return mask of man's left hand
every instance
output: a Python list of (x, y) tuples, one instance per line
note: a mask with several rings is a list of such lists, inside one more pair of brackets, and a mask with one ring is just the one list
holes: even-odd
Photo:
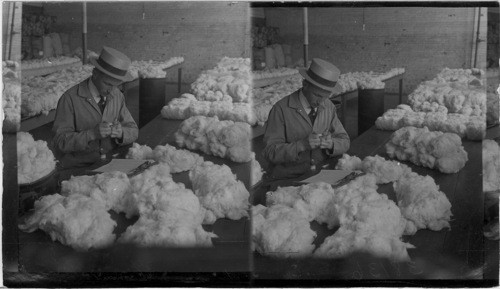
[(320, 148), (325, 149), (332, 149), (333, 147), (333, 139), (331, 135), (332, 134), (326, 134), (321, 137)]
[(115, 138), (122, 139), (123, 137), (123, 132), (122, 127), (120, 122), (114, 122), (111, 127), (111, 138)]

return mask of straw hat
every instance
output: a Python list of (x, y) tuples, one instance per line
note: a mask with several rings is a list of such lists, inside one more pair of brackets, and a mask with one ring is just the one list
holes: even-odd
[(341, 89), (337, 82), (340, 75), (340, 70), (334, 65), (324, 60), (317, 58), (313, 58), (309, 69), (299, 68), (299, 73), (309, 82), (322, 89), (332, 92), (339, 92), (340, 94)]
[(116, 79), (124, 81), (129, 81), (133, 79), (132, 75), (128, 71), (131, 61), (126, 55), (115, 49), (108, 47), (104, 46), (100, 54), (99, 58), (91, 58), (90, 61), (97, 69), (106, 74)]

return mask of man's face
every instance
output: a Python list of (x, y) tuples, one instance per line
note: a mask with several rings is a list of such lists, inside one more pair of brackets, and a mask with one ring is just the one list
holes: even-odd
[(324, 101), (330, 97), (332, 93), (330, 91), (324, 90), (318, 87), (307, 81), (304, 81), (303, 86), (303, 93), (306, 98), (311, 106), (311, 107), (316, 108)]
[(97, 70), (94, 73), (93, 81), (98, 91), (101, 96), (108, 97), (112, 90), (121, 84), (122, 84), (122, 81), (111, 77)]

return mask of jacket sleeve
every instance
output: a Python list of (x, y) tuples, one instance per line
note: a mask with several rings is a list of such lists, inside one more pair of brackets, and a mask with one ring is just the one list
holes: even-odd
[(329, 149), (328, 154), (334, 156), (340, 155), (344, 153), (349, 149), (350, 145), (350, 139), (342, 124), (339, 119), (336, 112), (334, 112), (334, 116), (330, 125), (330, 132), (332, 133), (333, 141), (333, 151)]
[(123, 136), (123, 138), (121, 142), (116, 142), (120, 145), (126, 145), (134, 142), (138, 137), (138, 127), (134, 120), (125, 104), (125, 101), (123, 95), (122, 98), (122, 102), (120, 108), (119, 116), (119, 120), (122, 126)]
[(60, 99), (57, 106), (53, 127), (53, 131), (55, 134), (53, 141), (54, 145), (61, 151), (65, 153), (80, 151), (90, 150), (89, 143), (97, 138), (94, 129), (90, 129), (78, 132), (76, 132), (74, 120), (75, 118), (75, 114), (73, 104), (70, 95), (65, 94)]
[(264, 157), (270, 162), (274, 164), (279, 164), (289, 162), (294, 162), (299, 161), (300, 157), (299, 156), (300, 153), (307, 150), (307, 139), (304, 139), (289, 143), (286, 142), (285, 129), (285, 123), (283, 111), (280, 106), (274, 106), (270, 112), (266, 126), (264, 137), (264, 141), (265, 147), (263, 151)]

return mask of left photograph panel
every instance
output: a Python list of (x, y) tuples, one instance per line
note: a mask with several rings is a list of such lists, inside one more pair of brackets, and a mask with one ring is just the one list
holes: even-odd
[[(3, 12), (3, 246), (4, 282), (7, 286), (40, 285), (95, 285), (164, 286), (170, 283), (248, 285), (251, 270), (250, 247), (251, 224), (249, 215), (250, 191), (261, 174), (251, 148), (253, 114), (251, 106), (252, 85), (249, 4), (244, 2), (3, 2)], [(108, 277), (106, 283), (94, 277)]]

